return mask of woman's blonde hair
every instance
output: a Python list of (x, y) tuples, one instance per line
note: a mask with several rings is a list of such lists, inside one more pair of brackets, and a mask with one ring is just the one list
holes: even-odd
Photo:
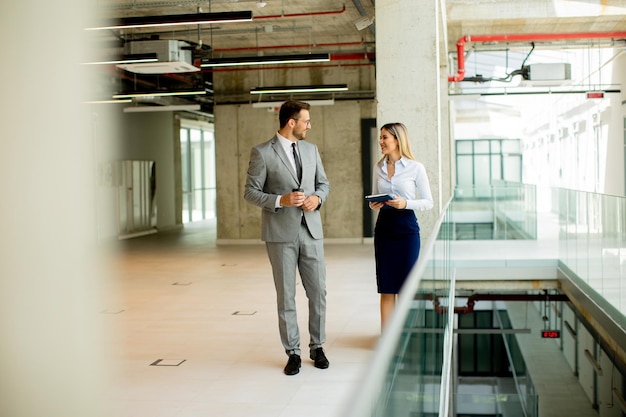
[[(381, 127), (381, 131), (383, 129), (387, 130), (390, 134), (396, 138), (401, 156), (405, 157), (409, 159), (415, 160), (410, 145), (407, 128), (404, 124), (395, 122), (397, 123), (387, 123)], [(381, 162), (387, 157), (383, 155), (383, 157), (378, 161)]]

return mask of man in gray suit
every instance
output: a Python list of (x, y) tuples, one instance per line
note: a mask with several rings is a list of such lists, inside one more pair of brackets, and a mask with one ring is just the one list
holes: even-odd
[(280, 107), (279, 118), (280, 129), (270, 140), (252, 148), (244, 194), (245, 201), (262, 208), (262, 227), (261, 238), (265, 242), (268, 255), (272, 267), (277, 297), (279, 331), (282, 343), (289, 358), (284, 370), (286, 375), (298, 374), (301, 366), (300, 351), (300, 337), (298, 328), (295, 295), (296, 291), (296, 267), (299, 272), (308, 301), (309, 311), (310, 357), (318, 369), (328, 368), (329, 362), (322, 347), (325, 340), (326, 301), (325, 268), (322, 222), (319, 209), (326, 200), (331, 189), (316, 145), (305, 141), (307, 132), (311, 127), (310, 104), (296, 101), (287, 101)]

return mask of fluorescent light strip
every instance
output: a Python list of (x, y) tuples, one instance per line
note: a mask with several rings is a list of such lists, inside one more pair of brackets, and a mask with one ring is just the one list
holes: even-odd
[(236, 66), (259, 65), (293, 63), (310, 62), (325, 62), (330, 61), (330, 54), (326, 53), (322, 53), (318, 54), (283, 55), (265, 56), (237, 57), (210, 59), (201, 63), (200, 67), (217, 67)]
[(325, 92), (344, 91), (348, 90), (347, 84), (335, 84), (333, 85), (321, 85), (299, 86), (268, 87), (257, 87), (250, 90), (250, 94), (282, 93), (286, 94), (291, 93), (300, 93)]
[[(252, 103), (252, 108), (279, 108), (285, 101), (274, 101), (272, 102), (256, 102)], [(335, 99), (329, 99), (327, 100), (307, 100), (307, 103), (313, 106), (321, 106), (334, 105)]]
[(201, 106), (198, 104), (193, 104), (191, 105), (178, 105), (156, 106), (136, 106), (126, 107), (122, 110), (125, 112), (152, 112), (175, 111), (189, 111), (200, 110)]
[(119, 94), (113, 95), (113, 98), (123, 98), (146, 97), (157, 97), (170, 96), (193, 95), (201, 95), (206, 94), (205, 90), (199, 90), (195, 91), (189, 91), (169, 92), (135, 93), (123, 94)]
[(95, 65), (118, 64), (143, 63), (158, 62), (157, 53), (148, 53), (146, 54), (131, 54), (122, 56), (118, 59), (106, 60), (107, 61), (89, 62), (83, 63), (83, 65)]
[(106, 24), (99, 26), (85, 28), (85, 30), (127, 29), (132, 28), (187, 25), (196, 25), (218, 23), (240, 22), (245, 21), (252, 21), (252, 11), (236, 11), (234, 12), (204, 13), (174, 15), (152, 16), (146, 16), (122, 18), (114, 20), (112, 24)]
[(96, 100), (86, 101), (82, 103), (89, 104), (106, 104), (125, 103), (131, 103), (132, 101), (129, 97), (128, 99), (112, 100), (114, 99), (106, 100)]

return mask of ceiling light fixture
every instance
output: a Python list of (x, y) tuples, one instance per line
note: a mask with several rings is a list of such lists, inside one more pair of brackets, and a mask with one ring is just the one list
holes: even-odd
[(131, 17), (116, 19), (99, 26), (85, 28), (85, 30), (127, 29), (132, 28), (185, 25), (195, 25), (233, 22), (252, 21), (252, 11), (236, 11), (232, 12), (206, 13), (186, 14), (172, 15)]
[(314, 85), (292, 86), (256, 87), (250, 90), (250, 94), (263, 94), (270, 93), (279, 94), (302, 93), (330, 92), (343, 91), (347, 91), (348, 89), (347, 84), (330, 84), (328, 85)]
[(150, 106), (134, 106), (126, 107), (122, 110), (125, 112), (152, 112), (175, 111), (193, 111), (200, 110), (201, 107), (200, 104), (191, 104), (189, 105), (168, 105), (160, 106), (162, 105)]
[(126, 103), (130, 103), (133, 101), (129, 98), (127, 99), (122, 99), (118, 100), (110, 99), (100, 100), (96, 100), (84, 101), (85, 104), (109, 104)]
[(112, 96), (116, 99), (123, 98), (151, 97), (175, 96), (192, 95), (202, 95), (206, 94), (205, 90), (196, 90), (194, 91), (183, 91), (161, 92), (155, 92), (133, 93), (121, 93)]
[[(284, 101), (275, 101), (271, 102), (256, 102), (252, 103), (252, 108), (280, 108)], [(334, 105), (335, 99), (329, 99), (327, 100), (309, 100), (306, 102), (312, 106), (323, 106)]]
[(124, 55), (116, 59), (104, 60), (105, 61), (89, 62), (83, 63), (83, 65), (95, 65), (118, 64), (132, 64), (141, 63), (158, 62), (157, 53), (143, 53), (141, 54), (132, 54)]
[(354, 22), (356, 28), (360, 31), (368, 27), (373, 24), (374, 20), (373, 16), (372, 18), (371, 18), (367, 16), (363, 16)]
[(201, 63), (201, 67), (214, 67), (237, 66), (254, 65), (277, 64), (291, 63), (314, 62), (325, 62), (330, 61), (330, 54), (326, 53), (318, 53), (316, 54), (282, 55), (255, 56), (243, 57), (234, 57), (210, 59), (205, 60)]

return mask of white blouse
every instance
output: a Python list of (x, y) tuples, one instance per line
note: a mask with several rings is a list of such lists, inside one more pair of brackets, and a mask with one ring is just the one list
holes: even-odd
[(372, 194), (379, 194), (384, 193), (403, 198), (407, 201), (406, 209), (417, 210), (421, 211), (432, 209), (433, 205), (433, 200), (427, 174), (423, 164), (414, 160), (403, 157), (395, 163), (395, 171), (392, 179), (388, 179), (387, 161), (386, 157), (381, 163), (376, 164), (374, 168), (373, 179), (373, 187)]

